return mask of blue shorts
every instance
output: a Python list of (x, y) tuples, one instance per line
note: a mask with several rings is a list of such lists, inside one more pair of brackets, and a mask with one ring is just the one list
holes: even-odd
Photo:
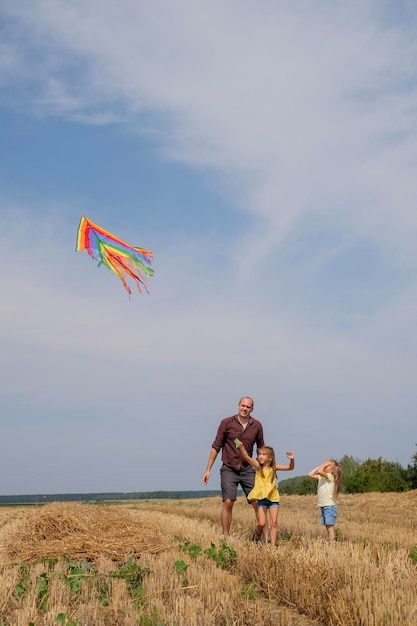
[(263, 498), (265, 499), (258, 500), (257, 503), (257, 508), (263, 508), (268, 509), (275, 508), (279, 508), (279, 503), (277, 502), (270, 501), (269, 499)]
[(329, 526), (334, 526), (336, 521), (337, 513), (337, 506), (335, 505), (330, 505), (332, 506), (327, 506), (321, 507), (321, 509), (322, 525)]

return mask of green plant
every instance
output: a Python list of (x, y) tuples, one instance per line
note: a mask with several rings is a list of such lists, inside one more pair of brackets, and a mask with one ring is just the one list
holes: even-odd
[(27, 567), (23, 562), (18, 563), (19, 573), (19, 581), (16, 586), (14, 590), (13, 594), (16, 599), (20, 599), (26, 597), (28, 593), (28, 586), (30, 583), (30, 575), (28, 571)]
[(136, 564), (130, 556), (128, 561), (116, 571), (109, 574), (114, 578), (124, 579), (129, 593), (134, 600), (138, 602), (142, 601), (143, 597), (143, 589), (142, 582), (144, 576), (150, 573), (149, 568), (143, 568)]
[(79, 621), (68, 620), (68, 619), (65, 613), (59, 613), (57, 617), (57, 622), (59, 625), (66, 626), (80, 626), (78, 622)]
[(48, 576), (46, 571), (39, 576), (37, 580), (38, 584), (37, 602), (39, 610), (45, 611), (47, 607), (48, 595)]
[(95, 585), (97, 592), (96, 598), (100, 601), (103, 606), (109, 606), (110, 602), (110, 587), (109, 583), (108, 583), (103, 580), (96, 580)]
[(46, 566), (47, 566), (48, 570), (51, 570), (55, 566), (58, 561), (58, 558), (50, 557), (52, 558), (46, 558), (40, 559), (36, 562), (39, 563), (41, 563)]
[(417, 563), (417, 547), (413, 547), (410, 551), (408, 555), (411, 560), (416, 563)]
[(241, 591), (241, 595), (248, 600), (254, 600), (258, 597), (258, 593), (256, 589), (253, 584), (254, 583), (250, 583), (245, 585), (244, 585)]
[(66, 572), (63, 576), (64, 579), (69, 586), (70, 587), (71, 595), (75, 596), (79, 593), (82, 582), (87, 578), (92, 576), (93, 572), (95, 572), (95, 567), (91, 564), (85, 561), (80, 563), (74, 562), (66, 562), (65, 567)]
[(152, 613), (151, 615), (144, 613), (139, 616), (139, 626), (165, 626), (159, 620), (158, 614), (155, 608)]
[(235, 564), (237, 559), (237, 554), (236, 550), (229, 545), (225, 539), (222, 539), (217, 550), (215, 543), (211, 543), (210, 547), (204, 551), (204, 555), (209, 559), (214, 561), (218, 567), (226, 570), (230, 570)]
[(174, 567), (175, 571), (179, 574), (182, 580), (182, 583), (183, 587), (187, 586), (188, 581), (187, 580), (187, 570), (189, 566), (183, 561), (181, 560), (176, 560), (174, 563)]
[(195, 543), (191, 543), (190, 541), (186, 540), (184, 541), (177, 546), (180, 551), (186, 553), (194, 562), (202, 553), (202, 549), (200, 545)]

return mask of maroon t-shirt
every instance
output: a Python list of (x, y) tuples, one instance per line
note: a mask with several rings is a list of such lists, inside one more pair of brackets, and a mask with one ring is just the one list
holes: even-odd
[(243, 458), (240, 450), (236, 448), (234, 441), (237, 438), (241, 440), (249, 456), (252, 456), (255, 443), (258, 449), (264, 445), (263, 428), (261, 422), (251, 417), (245, 429), (244, 430), (236, 415), (233, 416), (223, 419), (220, 423), (217, 434), (212, 446), (218, 453), (222, 450), (222, 460), (224, 464), (236, 470), (241, 470), (247, 468), (248, 464)]

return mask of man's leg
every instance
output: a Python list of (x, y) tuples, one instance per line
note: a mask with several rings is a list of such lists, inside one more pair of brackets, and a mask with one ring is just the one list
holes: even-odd
[(228, 537), (230, 533), (230, 529), (232, 520), (232, 512), (234, 501), (232, 500), (225, 500), (223, 503), (223, 507), (221, 513), (221, 522), (222, 530), (224, 537)]
[(228, 537), (230, 533), (230, 529), (232, 521), (232, 514), (233, 506), (237, 496), (237, 489), (240, 479), (239, 473), (224, 465), (223, 465), (220, 471), (221, 477), (221, 485), (223, 504), (221, 515), (221, 523), (223, 536)]

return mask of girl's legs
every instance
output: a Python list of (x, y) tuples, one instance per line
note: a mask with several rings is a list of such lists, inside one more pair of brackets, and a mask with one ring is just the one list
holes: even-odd
[(333, 542), (335, 539), (335, 532), (334, 528), (337, 515), (337, 509), (336, 505), (327, 506), (321, 507), (322, 521), (322, 525), (326, 526), (327, 534), (329, 542)]
[(270, 515), (270, 523), (271, 541), (271, 545), (274, 546), (276, 545), (277, 533), (277, 525), (279, 508), (277, 507), (273, 507), (269, 509)]
[(268, 517), (266, 511), (266, 522), (263, 531), (265, 543), (268, 543), (270, 538), (270, 527), (269, 529), (270, 524), (268, 522)]
[(328, 537), (329, 542), (330, 542), (334, 541), (335, 537), (334, 525), (326, 525), (326, 526)]
[(258, 507), (257, 512), (257, 520), (256, 535), (258, 539), (260, 539), (266, 525), (266, 509), (262, 508), (263, 507)]

